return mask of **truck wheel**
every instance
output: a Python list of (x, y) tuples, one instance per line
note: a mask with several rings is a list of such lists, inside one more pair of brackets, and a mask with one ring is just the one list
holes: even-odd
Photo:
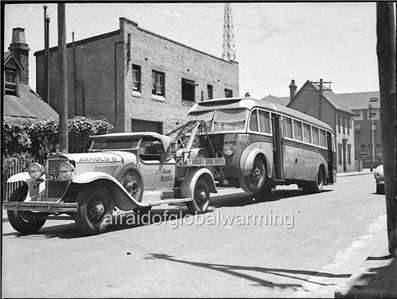
[(262, 158), (258, 156), (257, 156), (254, 161), (250, 174), (244, 178), (245, 182), (245, 184), (250, 191), (251, 192), (255, 194), (259, 192), (261, 192), (263, 186), (264, 186), (266, 178), (266, 166)]
[(143, 191), (144, 187), (143, 185), (143, 181), (138, 169), (133, 165), (129, 164), (131, 165), (126, 165), (120, 169), (119, 170), (115, 175), (117, 179), (123, 186), (127, 191), (136, 201), (141, 202), (142, 200)]
[[(34, 233), (40, 229), (46, 221), (46, 215), (39, 213), (35, 213), (27, 211), (19, 211), (7, 210), (8, 219), (12, 227), (16, 230), (22, 233), (26, 234), (30, 234)], [(23, 185), (15, 190), (8, 201), (17, 202), (22, 202), (25, 200), (28, 190), (27, 185)]]
[(203, 178), (199, 178), (194, 188), (193, 197), (193, 201), (186, 203), (188, 209), (191, 214), (197, 214), (204, 213), (207, 209), (209, 204), (210, 196), (209, 187), (207, 181)]
[(78, 204), (79, 210), (75, 216), (75, 222), (78, 227), (83, 233), (91, 235), (101, 233), (107, 230), (111, 223), (114, 205), (109, 192), (106, 188), (98, 184), (94, 184), (78, 193), (76, 200)]

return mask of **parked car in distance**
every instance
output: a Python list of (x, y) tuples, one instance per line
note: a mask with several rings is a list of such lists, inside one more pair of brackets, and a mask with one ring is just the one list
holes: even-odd
[(374, 177), (376, 181), (376, 193), (379, 194), (385, 194), (385, 189), (384, 176), (383, 165), (379, 165), (374, 171)]

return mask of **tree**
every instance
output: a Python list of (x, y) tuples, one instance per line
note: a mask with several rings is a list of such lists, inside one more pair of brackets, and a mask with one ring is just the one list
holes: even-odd
[(396, 33), (394, 15), (393, 2), (377, 2), (377, 47), (378, 65), (380, 89), (381, 111), (381, 120), (382, 138), (384, 153), (384, 172), (386, 192), (387, 225), (388, 235), (388, 245), (390, 254), (396, 257), (397, 253), (397, 165), (396, 138), (397, 134), (396, 129), (396, 120), (397, 116), (396, 111)]

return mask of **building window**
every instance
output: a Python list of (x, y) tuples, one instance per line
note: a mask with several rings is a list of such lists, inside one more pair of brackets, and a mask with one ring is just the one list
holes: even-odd
[(191, 80), (183, 79), (182, 77), (182, 100), (185, 101), (195, 102), (195, 82)]
[(351, 134), (350, 133), (351, 124), (351, 120), (349, 117), (347, 120), (347, 135)]
[(340, 126), (341, 128), (341, 117), (342, 116), (338, 115), (338, 133), (341, 133)]
[(208, 99), (213, 99), (213, 85), (207, 84), (207, 95)]
[(354, 119), (357, 120), (362, 120), (362, 111), (360, 110), (356, 111), (358, 110), (353, 111), (354, 113)]
[(233, 91), (229, 89), (225, 89), (224, 92), (225, 90), (225, 97), (229, 98), (227, 97), (233, 97)]
[(292, 120), (289, 118), (284, 118), (284, 128), (283, 133), (284, 137), (292, 138), (293, 137), (292, 130)]
[(152, 71), (152, 94), (156, 95), (165, 96), (165, 74), (161, 72), (153, 70)]
[(139, 65), (133, 64), (132, 67), (132, 90), (135, 91), (141, 91), (141, 68)]
[(5, 70), (5, 92), (6, 94), (15, 95), (17, 94), (17, 75), (15, 70), (7, 70), (9, 69)]
[(131, 132), (156, 132), (162, 134), (163, 132), (163, 124), (162, 122), (158, 122), (146, 120), (138, 119), (131, 119)]
[(338, 164), (341, 165), (342, 165), (342, 144), (338, 143)]
[(347, 144), (347, 152), (348, 160), (348, 164), (351, 164), (351, 144)]
[(342, 124), (343, 134), (345, 134), (346, 120), (346, 119), (344, 116), (342, 119), (343, 123)]

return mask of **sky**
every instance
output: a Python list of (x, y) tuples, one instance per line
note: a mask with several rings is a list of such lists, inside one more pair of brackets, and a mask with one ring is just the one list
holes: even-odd
[[(293, 78), (299, 89), (307, 80), (314, 81), (324, 80), (332, 82), (331, 87), (335, 93), (374, 91), (379, 90), (376, 48), (376, 2), (324, 3), (240, 3), (231, 4), (234, 32), (236, 60), (239, 64), (239, 88), (241, 97), (248, 91), (253, 98), (262, 98), (269, 95), (282, 97), (289, 95), (289, 84)], [(72, 32), (75, 32), (75, 40), (79, 40), (119, 29), (119, 17), (125, 17), (137, 23), (142, 28), (218, 57), (222, 57), (224, 3), (66, 3), (66, 31), (68, 43), (72, 41)], [(57, 3), (5, 4), (3, 51), (7, 51), (12, 37), (12, 28), (17, 27), (25, 28), (26, 40), (30, 48), (30, 73), (29, 84), (34, 90), (36, 86), (36, 73), (34, 52), (44, 49), (44, 41), (43, 4), (48, 6), (47, 12), (50, 18), (50, 47), (57, 46)]]

